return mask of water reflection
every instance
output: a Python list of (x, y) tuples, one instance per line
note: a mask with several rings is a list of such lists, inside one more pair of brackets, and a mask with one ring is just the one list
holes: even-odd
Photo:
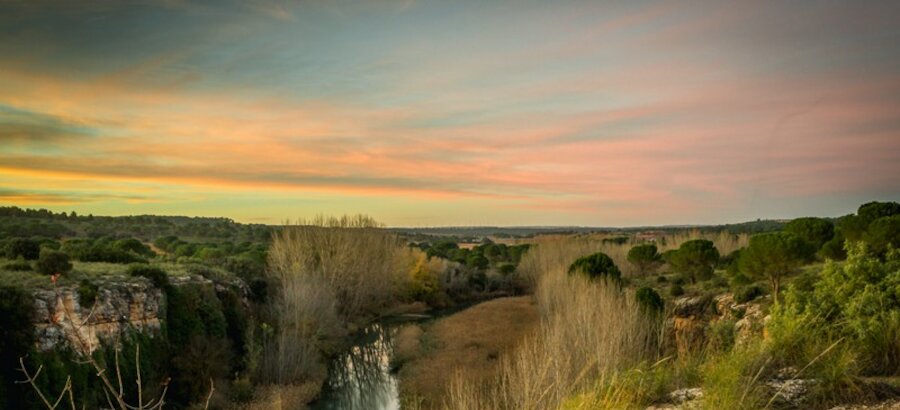
[(393, 336), (396, 331), (394, 326), (379, 324), (373, 324), (363, 330), (354, 346), (334, 360), (329, 369), (329, 378), (322, 393), (321, 399), (311, 406), (314, 410), (338, 409), (343, 410), (396, 410), (400, 409), (398, 380), (390, 371), (390, 361), (392, 356)]

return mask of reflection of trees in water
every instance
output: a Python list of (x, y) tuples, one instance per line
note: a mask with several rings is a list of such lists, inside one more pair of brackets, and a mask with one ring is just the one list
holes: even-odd
[(357, 344), (347, 352), (338, 357), (330, 370), (329, 379), (327, 388), (329, 391), (322, 400), (323, 408), (380, 410), (399, 409), (398, 388), (396, 379), (390, 372), (390, 363), (392, 347), (392, 336), (396, 329), (377, 324), (365, 328)]

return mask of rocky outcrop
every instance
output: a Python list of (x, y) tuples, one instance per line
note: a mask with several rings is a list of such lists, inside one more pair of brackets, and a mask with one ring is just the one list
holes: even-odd
[(669, 324), (676, 350), (680, 356), (701, 347), (705, 339), (705, 331), (709, 318), (714, 312), (713, 298), (701, 296), (679, 298), (673, 302), (672, 317)]
[(161, 290), (143, 281), (107, 283), (97, 290), (96, 301), (90, 305), (83, 303), (75, 287), (59, 287), (54, 290), (38, 290), (34, 292), (35, 300), (33, 321), (36, 332), (36, 344), (39, 350), (46, 351), (53, 349), (62, 343), (66, 343), (78, 350), (94, 351), (105, 341), (113, 340), (125, 330), (134, 330), (151, 334), (157, 334), (161, 327), (160, 318), (162, 306), (164, 306), (164, 296)]

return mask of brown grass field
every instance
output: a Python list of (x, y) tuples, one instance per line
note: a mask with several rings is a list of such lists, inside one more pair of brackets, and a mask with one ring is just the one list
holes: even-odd
[[(531, 295), (496, 299), (482, 303), (437, 321), (422, 334), (418, 332), (403, 332), (420, 336), (416, 354), (405, 354), (412, 357), (400, 370), (401, 388), (404, 395), (420, 400), (422, 407), (431, 408), (440, 404), (457, 369), (465, 369), (470, 377), (486, 377), (494, 371), (501, 353), (510, 350), (535, 329), (540, 318)], [(397, 340), (403, 345), (415, 344), (408, 340)]]

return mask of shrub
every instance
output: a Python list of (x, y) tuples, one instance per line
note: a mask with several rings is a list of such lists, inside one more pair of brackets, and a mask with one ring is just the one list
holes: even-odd
[(498, 270), (500, 274), (506, 276), (510, 275), (515, 272), (516, 268), (516, 266), (512, 264), (508, 263), (499, 265)]
[(897, 249), (900, 245), (900, 215), (880, 218), (872, 222), (863, 236), (863, 240), (867, 243), (869, 249), (877, 255), (882, 256), (890, 249)]
[(36, 264), (37, 272), (48, 275), (59, 274), (67, 274), (73, 267), (69, 260), (68, 255), (62, 252), (51, 250), (47, 248), (40, 251), (40, 256)]
[(833, 238), (824, 244), (820, 250), (821, 257), (837, 261), (846, 260), (847, 254), (844, 248), (845, 246), (845, 238), (841, 230), (837, 230)]
[(167, 288), (170, 284), (168, 274), (160, 268), (144, 264), (133, 264), (128, 267), (128, 274), (133, 277), (143, 277), (149, 279), (154, 286), (161, 289)]
[(815, 248), (815, 250), (819, 250), (822, 246), (833, 238), (835, 234), (834, 224), (829, 220), (821, 218), (809, 217), (798, 218), (791, 221), (785, 225), (784, 231), (790, 233), (799, 238), (803, 239)]
[(251, 402), (254, 397), (254, 387), (249, 378), (244, 377), (236, 379), (232, 382), (229, 390), (228, 391), (228, 398), (233, 402), (239, 404), (245, 404)]
[(604, 253), (600, 252), (588, 256), (582, 257), (578, 259), (570, 265), (568, 270), (569, 274), (579, 273), (583, 274), (592, 279), (599, 279), (610, 280), (618, 282), (621, 278), (621, 272), (610, 257)]
[(751, 285), (747, 286), (743, 286), (737, 289), (734, 293), (734, 299), (736, 303), (745, 303), (753, 300), (764, 294), (764, 292), (762, 288), (756, 285)]
[[(870, 374), (896, 374), (900, 368), (900, 266), (900, 252), (891, 251), (882, 260), (868, 253), (861, 242), (848, 247), (848, 260), (842, 264), (828, 262), (810, 290), (805, 291), (792, 284), (785, 296), (784, 305), (774, 309), (770, 328), (774, 339), (795, 351), (807, 341), (814, 341), (818, 332), (834, 339), (844, 337), (858, 355), (862, 372)], [(805, 328), (798, 330), (792, 330), (801, 326)]]
[(694, 283), (698, 280), (705, 280), (712, 277), (715, 266), (719, 259), (719, 253), (711, 240), (695, 239), (683, 243), (675, 253), (669, 258), (669, 262), (676, 271), (684, 275)]
[(726, 352), (732, 349), (735, 343), (735, 321), (723, 319), (710, 322), (707, 329), (707, 345), (710, 350), (714, 352)]
[(26, 390), (24, 386), (14, 383), (21, 379), (21, 373), (17, 371), (19, 367), (18, 358), (26, 355), (34, 342), (34, 326), (31, 319), (34, 302), (32, 296), (21, 288), (0, 286), (0, 408), (26, 408), (24, 400)]
[(8, 243), (6, 253), (8, 258), (12, 259), (16, 259), (20, 257), (26, 260), (35, 260), (39, 258), (41, 249), (39, 243), (31, 239), (19, 238), (15, 238)]
[(685, 294), (685, 290), (683, 289), (682, 285), (676, 283), (672, 285), (669, 289), (669, 295), (673, 297), (676, 297), (681, 296)]
[(630, 249), (627, 255), (627, 260), (637, 268), (641, 275), (652, 273), (662, 262), (662, 258), (655, 244), (650, 243), (635, 246)]
[(655, 290), (649, 287), (643, 287), (636, 290), (635, 297), (639, 305), (645, 312), (657, 314), (663, 311), (665, 306), (663, 300)]
[(801, 266), (812, 258), (815, 251), (808, 242), (792, 234), (784, 232), (777, 232), (758, 235), (751, 237), (749, 246), (742, 254), (740, 260), (741, 271), (751, 277), (756, 278), (764, 278), (770, 281), (774, 298), (778, 299), (781, 280), (786, 276), (796, 273)]
[(94, 304), (97, 298), (99, 289), (98, 290), (98, 286), (86, 279), (83, 279), (79, 284), (77, 289), (77, 293), (79, 298), (79, 304), (83, 307), (89, 306)]
[(28, 262), (21, 258), (16, 260), (9, 262), (3, 265), (3, 269), (11, 271), (30, 271), (33, 269), (32, 264)]
[(759, 409), (764, 407), (766, 400), (764, 386), (757, 376), (761, 368), (765, 366), (765, 356), (761, 347), (757, 345), (752, 345), (745, 347), (734, 349), (724, 354), (712, 356), (708, 362), (703, 365), (704, 376), (702, 385), (703, 391), (703, 408), (716, 409)]

